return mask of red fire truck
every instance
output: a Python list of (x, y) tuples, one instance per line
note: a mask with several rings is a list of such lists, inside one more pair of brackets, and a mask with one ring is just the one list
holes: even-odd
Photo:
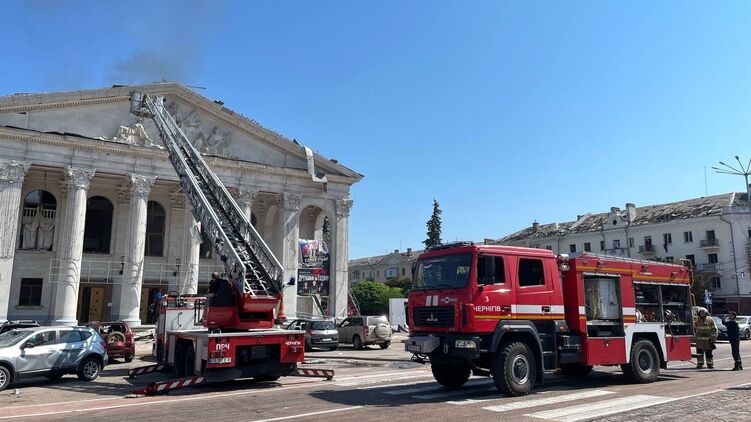
[(547, 250), (462, 243), (436, 247), (421, 255), (415, 265), (412, 288), (408, 299), (410, 335), (405, 347), (418, 362), (430, 362), (434, 378), (442, 385), (454, 388), (462, 386), (472, 374), (492, 377), (500, 392), (515, 396), (529, 393), (535, 383), (541, 383), (545, 372), (557, 371), (572, 376), (586, 376), (594, 365), (620, 365), (625, 375), (634, 382), (653, 382), (668, 361), (691, 360), (690, 344), (692, 332), (690, 277), (689, 268), (675, 264), (585, 253), (558, 256)]
[(164, 107), (164, 99), (135, 91), (130, 94), (130, 112), (138, 116), (151, 118), (156, 126), (195, 218), (199, 221), (215, 252), (226, 268), (223, 273), (213, 275), (206, 299), (182, 296), (169, 296), (159, 301), (159, 321), (155, 351), (159, 364), (130, 370), (130, 376), (171, 369), (178, 378), (170, 381), (153, 383), (137, 393), (152, 394), (209, 382), (251, 377), (262, 381), (275, 380), (285, 375), (316, 376), (332, 379), (333, 370), (298, 369), (297, 364), (303, 362), (304, 332), (278, 328), (277, 323), (284, 319), (283, 292), (288, 283), (283, 280), (283, 268), (221, 181), (203, 159)]

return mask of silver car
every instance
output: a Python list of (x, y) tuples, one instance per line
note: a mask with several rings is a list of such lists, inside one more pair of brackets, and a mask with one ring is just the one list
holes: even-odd
[(740, 339), (747, 340), (751, 340), (751, 317), (747, 316), (737, 316), (736, 321), (739, 327), (739, 333)]
[(58, 379), (66, 374), (77, 374), (80, 379), (88, 381), (96, 379), (107, 361), (106, 344), (93, 329), (86, 327), (44, 327), (13, 329), (0, 335), (0, 392), (16, 380), (25, 378), (44, 377), (51, 379)]
[(340, 343), (352, 343), (355, 349), (363, 349), (364, 346), (372, 344), (378, 344), (381, 349), (387, 349), (390, 345), (391, 341), (392, 331), (390, 324), (385, 316), (351, 316), (347, 318), (338, 326), (339, 338)]
[(289, 324), (286, 328), (292, 330), (301, 330), (305, 331), (305, 342), (306, 350), (311, 350), (314, 348), (326, 348), (333, 351), (337, 349), (338, 341), (338, 332), (335, 323), (333, 319), (298, 319)]

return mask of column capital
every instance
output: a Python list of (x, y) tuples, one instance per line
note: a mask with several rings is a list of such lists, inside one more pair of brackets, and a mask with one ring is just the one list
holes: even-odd
[(147, 199), (150, 193), (151, 189), (153, 185), (156, 180), (156, 176), (150, 176), (138, 175), (132, 172), (130, 175), (131, 189), (131, 197), (139, 197)]
[(283, 209), (290, 211), (295, 211), (299, 210), (300, 204), (302, 197), (299, 195), (295, 195), (287, 192), (283, 192), (285, 193), (280, 194), (278, 199), (279, 203)]
[(92, 179), (97, 169), (79, 168), (66, 165), (65, 172), (68, 190), (88, 190)]
[(247, 188), (234, 188), (232, 193), (235, 199), (238, 204), (252, 205), (259, 191), (257, 189)]
[(27, 172), (31, 164), (30, 162), (13, 160), (8, 161), (0, 161), (0, 181), (5, 181), (12, 184), (17, 183), (22, 183)]
[(336, 215), (342, 217), (349, 217), (350, 211), (353, 204), (353, 200), (344, 198), (340, 199), (336, 199), (335, 201)]

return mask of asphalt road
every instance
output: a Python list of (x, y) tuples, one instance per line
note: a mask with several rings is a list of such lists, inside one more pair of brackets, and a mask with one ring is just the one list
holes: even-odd
[[(499, 395), (488, 378), (473, 378), (463, 389), (451, 391), (438, 386), (432, 379), (429, 367), (411, 363), (399, 343), (384, 351), (372, 346), (370, 350), (358, 351), (342, 347), (337, 352), (308, 352), (309, 367), (331, 368), (337, 370), (334, 381), (288, 377), (272, 383), (241, 381), (177, 391), (165, 396), (134, 398), (123, 398), (128, 392), (153, 380), (162, 380), (164, 376), (154, 375), (131, 381), (124, 377), (128, 367), (142, 365), (146, 362), (110, 365), (96, 382), (88, 383), (78, 381), (73, 375), (54, 382), (35, 380), (18, 384), (18, 395), (11, 390), (0, 393), (0, 420), (146, 421), (168, 417), (184, 420), (234, 421), (319, 420), (330, 418), (361, 421), (430, 420), (469, 418), (473, 420), (554, 421), (600, 420), (613, 421), (665, 420), (676, 421), (751, 421), (751, 370), (731, 373), (732, 361), (728, 343), (719, 343), (716, 352), (715, 370), (697, 370), (691, 362), (671, 363), (656, 383), (643, 385), (627, 383), (616, 368), (600, 367), (587, 378), (575, 379), (554, 375), (546, 376), (545, 384), (526, 397), (512, 398)], [(743, 342), (740, 348), (751, 368), (751, 342)]]

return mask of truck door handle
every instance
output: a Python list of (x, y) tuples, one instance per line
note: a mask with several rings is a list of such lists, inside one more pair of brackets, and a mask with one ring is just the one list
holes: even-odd
[(505, 306), (501, 306), (501, 311), (506, 312), (510, 312), (511, 310), (511, 306), (509, 306), (503, 305)]
[(547, 305), (543, 305), (545, 306), (542, 306), (542, 312), (549, 312), (551, 311), (551, 307)]

